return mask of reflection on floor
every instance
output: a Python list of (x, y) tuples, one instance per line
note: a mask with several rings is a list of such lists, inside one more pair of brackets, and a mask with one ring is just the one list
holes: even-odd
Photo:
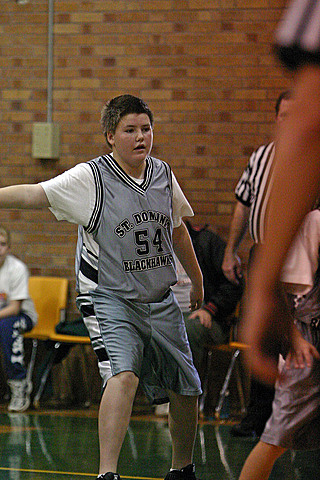
[[(95, 479), (98, 463), (97, 408), (93, 407), (87, 410), (69, 411), (32, 411), (22, 414), (9, 414), (4, 409), (0, 410), (0, 445), (1, 449), (0, 480), (41, 480), (45, 479), (64, 480)], [(119, 471), (123, 479), (162, 479), (169, 468), (171, 455), (170, 438), (166, 419), (157, 418), (151, 415), (140, 415), (132, 418), (119, 463)], [(195, 449), (195, 458), (198, 476), (203, 480), (236, 480), (246, 458), (256, 441), (230, 437), (231, 422), (220, 424), (214, 421), (200, 421)], [(320, 478), (320, 451), (288, 454), (279, 461), (271, 475), (270, 480), (299, 480)]]

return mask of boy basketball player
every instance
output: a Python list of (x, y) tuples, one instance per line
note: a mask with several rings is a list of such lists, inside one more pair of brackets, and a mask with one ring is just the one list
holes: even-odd
[(169, 426), (173, 443), (172, 467), (165, 480), (196, 480), (192, 459), (197, 423), (197, 400), (201, 390), (199, 378), (192, 359), (181, 312), (170, 287), (177, 281), (173, 250), (191, 279), (190, 309), (200, 308), (203, 298), (202, 274), (195, 256), (190, 238), (182, 217), (194, 215), (168, 164), (150, 156), (153, 139), (153, 116), (148, 106), (139, 98), (129, 95), (121, 95), (108, 102), (103, 109), (101, 120), (104, 135), (113, 152), (78, 165), (55, 178), (39, 184), (13, 186), (0, 189), (0, 207), (5, 208), (31, 208), (48, 207), (59, 220), (65, 220), (80, 225), (76, 259), (77, 285), (82, 295), (78, 304), (83, 307), (81, 299), (91, 297), (101, 336), (100, 346), (109, 367), (104, 373), (105, 386), (102, 397), (99, 414), (100, 466), (98, 478), (104, 480), (120, 479), (117, 473), (119, 455), (129, 422), (136, 390), (140, 381), (149, 400), (157, 405), (170, 401)]

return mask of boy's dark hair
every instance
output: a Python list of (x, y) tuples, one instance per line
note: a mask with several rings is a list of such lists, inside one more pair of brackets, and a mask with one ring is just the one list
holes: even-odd
[(290, 90), (286, 90), (281, 93), (277, 99), (275, 106), (276, 116), (278, 115), (280, 107), (282, 100), (288, 100), (292, 98), (292, 94)]
[(104, 106), (101, 112), (101, 124), (103, 133), (109, 146), (111, 147), (107, 139), (108, 132), (114, 133), (122, 117), (128, 114), (139, 114), (143, 113), (147, 114), (150, 120), (151, 126), (153, 126), (153, 115), (147, 104), (141, 99), (132, 95), (128, 94), (124, 94), (116, 97), (107, 102)]

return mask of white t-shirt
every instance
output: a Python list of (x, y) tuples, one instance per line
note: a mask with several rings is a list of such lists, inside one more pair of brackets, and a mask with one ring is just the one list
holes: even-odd
[(320, 210), (314, 210), (307, 214), (300, 228), (297, 233), (287, 256), (286, 261), (283, 267), (281, 277), (281, 281), (285, 283), (287, 288), (291, 293), (300, 294), (305, 294), (310, 291), (314, 283), (315, 274), (317, 270), (319, 263), (320, 233)]
[[(96, 198), (96, 190), (95, 181), (91, 167), (86, 163), (81, 163), (58, 176), (46, 181), (40, 183), (45, 192), (50, 204), (50, 210), (58, 220), (64, 220), (81, 225), (85, 227), (89, 224), (90, 219), (95, 206)], [(173, 196), (173, 226), (178, 227), (181, 223), (182, 217), (189, 217), (193, 216), (193, 211), (182, 191), (173, 173), (172, 174)], [(134, 180), (139, 184), (139, 179)]]
[(175, 259), (177, 271), (177, 276), (178, 280), (176, 284), (172, 288), (177, 300), (180, 307), (183, 313), (191, 313), (189, 307), (190, 303), (190, 299), (191, 281), (180, 262), (176, 256)]
[(0, 268), (0, 309), (8, 305), (13, 300), (22, 301), (21, 306), (21, 313), (27, 314), (35, 325), (37, 321), (37, 316), (33, 302), (29, 295), (28, 282), (29, 276), (27, 267), (24, 263), (13, 255), (7, 255), (3, 264)]

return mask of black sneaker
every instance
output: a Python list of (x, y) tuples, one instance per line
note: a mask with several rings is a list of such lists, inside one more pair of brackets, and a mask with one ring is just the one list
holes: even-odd
[(97, 480), (121, 480), (119, 474), (111, 472), (108, 472), (102, 475), (99, 475), (97, 478)]
[(189, 464), (189, 465), (179, 470), (172, 470), (168, 472), (164, 480), (200, 480), (196, 478), (195, 471), (195, 465), (193, 464)]

